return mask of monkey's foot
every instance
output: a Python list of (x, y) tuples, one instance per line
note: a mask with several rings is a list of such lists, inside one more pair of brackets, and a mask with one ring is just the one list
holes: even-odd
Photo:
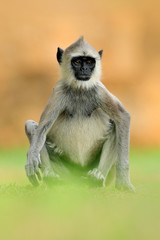
[(45, 169), (43, 172), (43, 180), (47, 183), (52, 183), (56, 180), (60, 178), (61, 177), (57, 174), (51, 169)]
[(95, 169), (89, 171), (87, 175), (91, 176), (92, 177), (99, 181), (103, 181), (103, 186), (105, 186), (105, 178), (101, 171), (97, 168), (93, 168)]
[(54, 172), (53, 170), (49, 169), (45, 169), (43, 173), (43, 178), (48, 177), (55, 178), (59, 178), (59, 175), (55, 173)]
[(129, 182), (119, 181), (121, 182), (117, 181), (116, 180), (116, 185), (115, 185), (117, 189), (126, 191), (135, 192), (135, 189), (133, 185)]

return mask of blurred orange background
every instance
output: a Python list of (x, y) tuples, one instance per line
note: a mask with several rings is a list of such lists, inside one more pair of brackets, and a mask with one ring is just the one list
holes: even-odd
[(131, 123), (131, 146), (160, 146), (160, 2), (155, 0), (144, 1), (108, 0), (110, 1), (101, 0), (97, 1), (91, 0), (80, 1), (74, 0), (67, 1), (63, 0), (27, 0), (29, 1), (17, 0), (12, 1), (6, 0), (1, 0), (0, 17), (0, 126), (0, 146), (13, 146), (24, 145), (28, 142), (24, 132), (24, 124), (27, 119), (33, 119), (38, 122), (41, 113), (50, 95), (55, 82), (59, 79), (59, 68), (56, 58), (57, 47), (65, 48), (77, 39), (80, 35), (84, 35), (85, 39), (94, 47), (98, 50), (104, 49), (102, 62), (103, 70), (102, 81), (110, 91), (120, 99), (130, 113), (132, 118)]

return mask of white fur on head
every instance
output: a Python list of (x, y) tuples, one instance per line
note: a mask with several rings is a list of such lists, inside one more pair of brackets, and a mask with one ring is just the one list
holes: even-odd
[[(84, 87), (89, 88), (93, 86), (98, 82), (100, 81), (101, 73), (101, 58), (98, 52), (88, 43), (84, 40), (83, 36), (67, 48), (65, 50), (62, 57), (62, 62), (60, 66), (61, 68), (62, 81), (64, 81), (68, 84), (73, 86), (74, 87)], [(77, 56), (89, 56), (95, 58), (96, 64), (91, 76), (91, 78), (87, 81), (80, 81), (75, 78), (73, 70), (71, 66), (71, 59)]]

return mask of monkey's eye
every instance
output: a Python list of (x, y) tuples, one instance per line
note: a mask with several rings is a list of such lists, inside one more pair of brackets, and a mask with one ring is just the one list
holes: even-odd
[(74, 63), (75, 64), (77, 65), (81, 64), (81, 60), (75, 60)]
[(87, 62), (88, 65), (91, 65), (92, 63), (91, 59), (90, 61), (89, 59)]

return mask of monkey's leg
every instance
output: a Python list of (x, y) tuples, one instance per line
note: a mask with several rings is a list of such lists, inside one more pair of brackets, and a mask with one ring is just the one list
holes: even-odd
[(99, 180), (103, 180), (103, 186), (105, 186), (105, 183), (107, 179), (109, 173), (116, 161), (117, 154), (116, 147), (116, 137), (115, 132), (112, 132), (108, 137), (108, 138), (105, 142), (103, 146), (100, 158), (100, 161), (98, 167), (93, 169), (94, 170), (89, 171), (89, 173), (88, 174), (94, 177)]
[[(45, 144), (44, 145), (41, 151), (40, 150), (40, 154), (41, 164), (42, 162), (41, 168), (43, 175), (44, 179), (46, 177), (58, 177), (58, 175), (54, 173), (51, 163), (49, 155), (46, 147)], [(33, 135), (34, 135), (38, 126), (38, 125), (35, 121), (31, 120), (28, 120), (25, 124), (25, 131), (30, 143), (32, 142)], [(28, 169), (29, 173), (29, 179), (33, 185), (37, 185), (38, 182), (37, 181), (32, 175), (32, 169)], [(38, 175), (39, 180), (40, 179), (40, 175)]]

